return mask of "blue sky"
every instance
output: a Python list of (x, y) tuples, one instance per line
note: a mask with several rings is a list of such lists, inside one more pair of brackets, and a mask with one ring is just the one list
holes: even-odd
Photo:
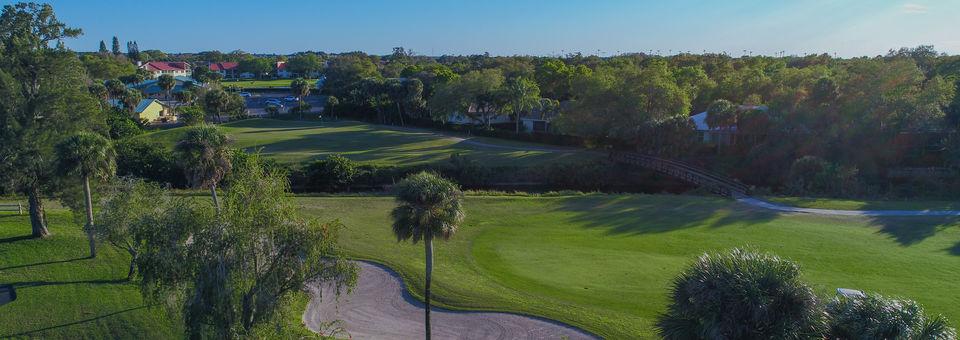
[(960, 54), (960, 0), (859, 1), (819, 0), (659, 0), (593, 0), (514, 1), (404, 0), (296, 1), (288, 0), (180, 1), (53, 0), (52, 4), (61, 20), (86, 32), (83, 37), (68, 42), (68, 46), (79, 51), (95, 51), (100, 40), (109, 41), (116, 34), (122, 42), (136, 39), (141, 50), (158, 49), (170, 52), (187, 52), (217, 49), (225, 52), (237, 49), (257, 53), (288, 53), (306, 50), (334, 52), (359, 51), (384, 55), (397, 45), (425, 55), (490, 53), (496, 55), (554, 55), (573, 52), (608, 55), (624, 52), (712, 52), (772, 54), (785, 50), (786, 54), (828, 53), (846, 57), (883, 54), (890, 48), (933, 43), (939, 51)]

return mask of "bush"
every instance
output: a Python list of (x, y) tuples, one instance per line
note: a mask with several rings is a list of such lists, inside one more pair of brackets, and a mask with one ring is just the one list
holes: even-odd
[(836, 339), (903, 339), (907, 340), (918, 339), (956, 339), (956, 331), (947, 325), (947, 321), (943, 317), (938, 315), (932, 318), (928, 318), (921, 307), (915, 301), (891, 299), (875, 294), (870, 294), (863, 297), (838, 297), (828, 304), (826, 310), (829, 315), (828, 324), (828, 337)]
[(355, 162), (338, 154), (333, 154), (322, 160), (318, 160), (308, 164), (304, 169), (304, 176), (306, 180), (307, 190), (311, 191), (330, 192), (335, 192), (343, 190), (349, 190), (358, 174), (357, 166)]
[(837, 195), (841, 196), (853, 194), (857, 187), (856, 178), (858, 172), (856, 168), (843, 167), (814, 156), (804, 156), (794, 161), (790, 169), (787, 186), (788, 192), (801, 195)]
[(811, 289), (800, 280), (800, 270), (798, 265), (773, 255), (753, 253), (739, 249), (734, 249), (728, 253), (711, 255), (705, 253), (694, 264), (675, 279), (667, 312), (659, 317), (657, 324), (659, 334), (666, 339), (786, 339), (813, 338), (821, 333), (824, 319), (818, 300)]
[(447, 163), (442, 167), (442, 171), (445, 177), (449, 177), (465, 187), (481, 187), (489, 184), (492, 174), (491, 169), (483, 166), (477, 161), (466, 157), (458, 153), (454, 153), (450, 157)]
[(167, 183), (174, 187), (185, 187), (186, 181), (182, 170), (175, 161), (172, 152), (161, 144), (156, 142), (151, 142), (138, 139), (128, 139), (120, 141), (116, 144), (117, 158), (117, 176), (132, 176), (158, 183)]
[(138, 122), (134, 120), (130, 114), (124, 110), (117, 108), (113, 108), (108, 111), (107, 123), (109, 127), (109, 134), (112, 139), (121, 139), (138, 135), (143, 133), (143, 128)]
[(196, 125), (205, 122), (205, 114), (202, 108), (195, 106), (186, 106), (178, 109), (179, 117), (179, 121), (187, 125)]

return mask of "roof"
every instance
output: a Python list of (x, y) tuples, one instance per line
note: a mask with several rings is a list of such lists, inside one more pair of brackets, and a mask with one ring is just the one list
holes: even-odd
[(223, 71), (232, 70), (237, 68), (239, 64), (238, 62), (218, 62), (216, 63), (210, 63), (209, 68), (212, 71)]
[(152, 61), (144, 64), (140, 66), (140, 67), (149, 71), (189, 71), (189, 64), (185, 62), (172, 62), (156, 61)]
[[(706, 122), (706, 120), (709, 112), (705, 111), (694, 115), (693, 114), (690, 118), (695, 125), (697, 131), (722, 130), (718, 127), (711, 129)], [(764, 111), (768, 110), (768, 107), (763, 105), (741, 105), (737, 107), (740, 110), (760, 110)], [(736, 126), (732, 126), (729, 130), (736, 130)]]
[(275, 66), (277, 70), (285, 70), (286, 68), (286, 62), (284, 61), (277, 61)]
[[(149, 79), (141, 83), (127, 85), (131, 88), (139, 89), (149, 95), (165, 92), (158, 86), (158, 79)], [(176, 93), (181, 92), (184, 88), (185, 83), (190, 82), (194, 84), (200, 84), (199, 82), (188, 76), (175, 76), (175, 85), (171, 93)]]
[(156, 102), (160, 104), (160, 106), (164, 104), (158, 100), (154, 99), (144, 99), (140, 101), (140, 102), (134, 110), (135, 113), (140, 113), (142, 112), (154, 102)]

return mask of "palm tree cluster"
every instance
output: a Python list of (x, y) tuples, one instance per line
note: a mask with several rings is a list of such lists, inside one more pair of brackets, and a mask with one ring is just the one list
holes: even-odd
[(942, 316), (927, 317), (917, 302), (885, 298), (874, 293), (856, 297), (839, 297), (824, 305), (808, 285), (800, 280), (801, 272), (797, 264), (774, 255), (734, 249), (726, 253), (701, 255), (694, 264), (675, 279), (671, 293), (671, 301), (666, 312), (659, 317), (656, 327), (660, 336), (666, 339), (901, 339), (911, 340), (932, 339), (956, 339), (956, 332)]
[(216, 190), (218, 184), (229, 171), (231, 167), (229, 146), (233, 141), (216, 126), (201, 124), (201, 125), (188, 128), (182, 139), (176, 144), (175, 149), (179, 161), (185, 170), (187, 178), (191, 185), (198, 188), (209, 188), (215, 207), (219, 212), (220, 206)]

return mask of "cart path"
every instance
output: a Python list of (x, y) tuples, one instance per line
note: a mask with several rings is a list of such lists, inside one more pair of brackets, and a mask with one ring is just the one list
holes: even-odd
[(960, 211), (954, 210), (844, 210), (828, 209), (806, 208), (794, 207), (777, 204), (762, 200), (750, 197), (739, 197), (736, 201), (755, 207), (783, 212), (800, 213), (805, 213), (819, 215), (850, 216), (891, 217), (928, 216), (960, 216)]
[[(340, 326), (354, 339), (422, 339), (424, 335), (424, 305), (409, 294), (398, 275), (387, 267), (377, 264), (357, 261), (360, 270), (358, 282), (352, 293), (335, 298), (334, 289), (328, 285), (312, 284), (308, 286), (312, 297), (303, 316), (303, 322), (312, 331), (330, 335), (330, 330), (323, 329), (325, 321), (342, 320)], [(432, 336), (438, 339), (595, 339), (593, 335), (579, 329), (557, 322), (546, 319), (509, 313), (455, 311), (431, 307)]]

